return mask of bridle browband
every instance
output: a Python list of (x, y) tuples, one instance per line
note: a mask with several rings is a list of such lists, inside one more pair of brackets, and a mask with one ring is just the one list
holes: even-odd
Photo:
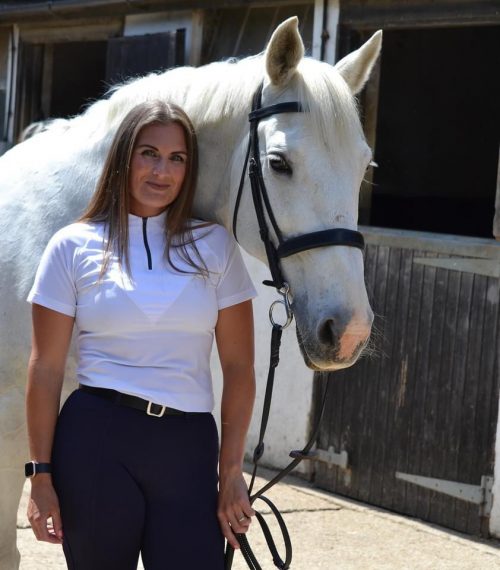
[[(279, 361), (279, 352), (282, 332), (292, 321), (293, 313), (289, 295), (289, 287), (283, 276), (280, 260), (292, 255), (315, 248), (335, 245), (355, 247), (364, 250), (364, 239), (360, 232), (344, 228), (334, 228), (305, 234), (284, 239), (272, 210), (261, 167), (258, 134), (258, 124), (260, 120), (276, 114), (298, 112), (305, 112), (300, 102), (286, 102), (261, 107), (263, 84), (262, 82), (253, 96), (252, 107), (249, 117), (250, 126), (249, 139), (235, 204), (232, 227), (234, 236), (237, 240), (237, 220), (247, 169), (249, 174), (253, 202), (258, 222), (260, 236), (264, 244), (272, 281), (264, 281), (265, 285), (274, 286), (283, 299), (272, 303), (269, 313), (272, 329), (270, 361), (258, 442), (253, 455), (254, 468), (248, 490), (251, 504), (257, 499), (263, 500), (275, 515), (281, 530), (286, 552), (284, 561), (280, 557), (268, 526), (261, 514), (256, 511), (256, 517), (261, 526), (276, 567), (286, 570), (290, 567), (292, 556), (292, 544), (284, 520), (276, 507), (263, 494), (292, 470), (304, 459), (312, 459), (311, 450), (318, 436), (320, 423), (326, 401), (327, 389), (325, 391), (318, 421), (308, 442), (302, 450), (291, 452), (292, 461), (260, 490), (252, 494), (258, 463), (264, 452), (264, 438), (269, 416), (274, 380), (274, 373)], [(251, 570), (262, 570), (244, 534), (237, 534), (243, 556)], [(273, 309), (276, 304), (284, 304), (287, 319), (284, 324), (276, 323), (273, 318)], [(231, 570), (234, 551), (228, 543), (225, 559), (225, 570)], [(274, 244), (271, 238), (267, 219), (270, 223), (279, 244)]]

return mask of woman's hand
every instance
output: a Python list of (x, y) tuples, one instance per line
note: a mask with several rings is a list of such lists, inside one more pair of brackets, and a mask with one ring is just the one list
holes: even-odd
[[(27, 515), (37, 540), (57, 544), (62, 544), (63, 540), (62, 524), (61, 519), (58, 499), (50, 478), (43, 474), (38, 474), (32, 481), (31, 495), (28, 504)], [(51, 518), (51, 523), (48, 522)]]
[(250, 504), (247, 486), (240, 469), (231, 474), (221, 475), (219, 487), (218, 517), (222, 532), (229, 543), (235, 550), (241, 548), (235, 535), (247, 532), (251, 522), (251, 518), (255, 513)]

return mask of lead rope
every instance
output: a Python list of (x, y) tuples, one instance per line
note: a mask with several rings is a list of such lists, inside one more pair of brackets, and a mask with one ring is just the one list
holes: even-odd
[[(283, 288), (278, 290), (284, 299), (274, 301), (270, 308), (269, 315), (272, 326), (270, 360), (258, 442), (253, 454), (253, 469), (248, 491), (251, 505), (259, 498), (270, 508), (277, 521), (280, 528), (285, 548), (285, 555), (283, 560), (280, 556), (268, 525), (261, 514), (254, 508), (256, 518), (260, 525), (269, 549), (272, 555), (274, 564), (278, 569), (289, 570), (292, 559), (292, 544), (285, 521), (276, 506), (263, 494), (287, 475), (304, 459), (311, 459), (309, 453), (317, 438), (326, 402), (328, 387), (327, 383), (321, 406), (320, 414), (309, 440), (302, 450), (294, 450), (289, 453), (293, 460), (262, 488), (253, 494), (252, 492), (258, 469), (258, 464), (264, 453), (264, 438), (268, 422), (274, 383), (275, 370), (279, 363), (279, 355), (283, 330), (291, 323), (293, 316), (288, 295), (288, 285), (285, 283)], [(250, 570), (263, 570), (258, 562), (245, 534), (236, 534), (244, 558)], [(276, 304), (281, 304), (285, 307), (287, 319), (284, 325), (276, 323), (273, 318), (273, 311)], [(234, 555), (234, 550), (228, 542), (225, 554), (225, 570), (231, 570)], [(266, 280), (265, 285), (274, 285), (274, 283)]]

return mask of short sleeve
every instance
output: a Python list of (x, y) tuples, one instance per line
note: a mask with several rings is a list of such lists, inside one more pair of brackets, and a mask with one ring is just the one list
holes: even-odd
[(256, 297), (257, 293), (254, 287), (245, 265), (238, 245), (232, 236), (226, 233), (226, 261), (225, 266), (217, 286), (217, 301), (219, 310), (242, 302)]
[(73, 262), (75, 247), (65, 236), (65, 231), (61, 230), (51, 238), (43, 254), (37, 270), (34, 283), (28, 295), (28, 302), (35, 303), (72, 317), (76, 315), (76, 289), (73, 274)]

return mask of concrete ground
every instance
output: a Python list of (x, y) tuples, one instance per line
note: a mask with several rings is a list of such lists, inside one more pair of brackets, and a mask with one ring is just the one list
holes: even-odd
[[(349, 500), (315, 489), (307, 483), (294, 477), (288, 477), (285, 482), (277, 485), (268, 495), (284, 515), (292, 540), (294, 552), (291, 568), (297, 570), (486, 570), (500, 569), (500, 542), (493, 540), (483, 540), (461, 534)], [(66, 568), (60, 547), (36, 542), (25, 516), (28, 486), (27, 486), (19, 512), (18, 529), (18, 542), (22, 557), (21, 570), (62, 570)], [(259, 523), (254, 522), (248, 536), (263, 570), (275, 568), (260, 531)], [(267, 507), (261, 502), (256, 506), (275, 530), (274, 536), (281, 536)], [(236, 553), (232, 570), (246, 570), (247, 566), (240, 553)], [(164, 570), (195, 570), (191, 569), (171, 569), (166, 566)], [(262, 471), (264, 478), (273, 472)], [(257, 483), (256, 489), (264, 482), (261, 478)]]

